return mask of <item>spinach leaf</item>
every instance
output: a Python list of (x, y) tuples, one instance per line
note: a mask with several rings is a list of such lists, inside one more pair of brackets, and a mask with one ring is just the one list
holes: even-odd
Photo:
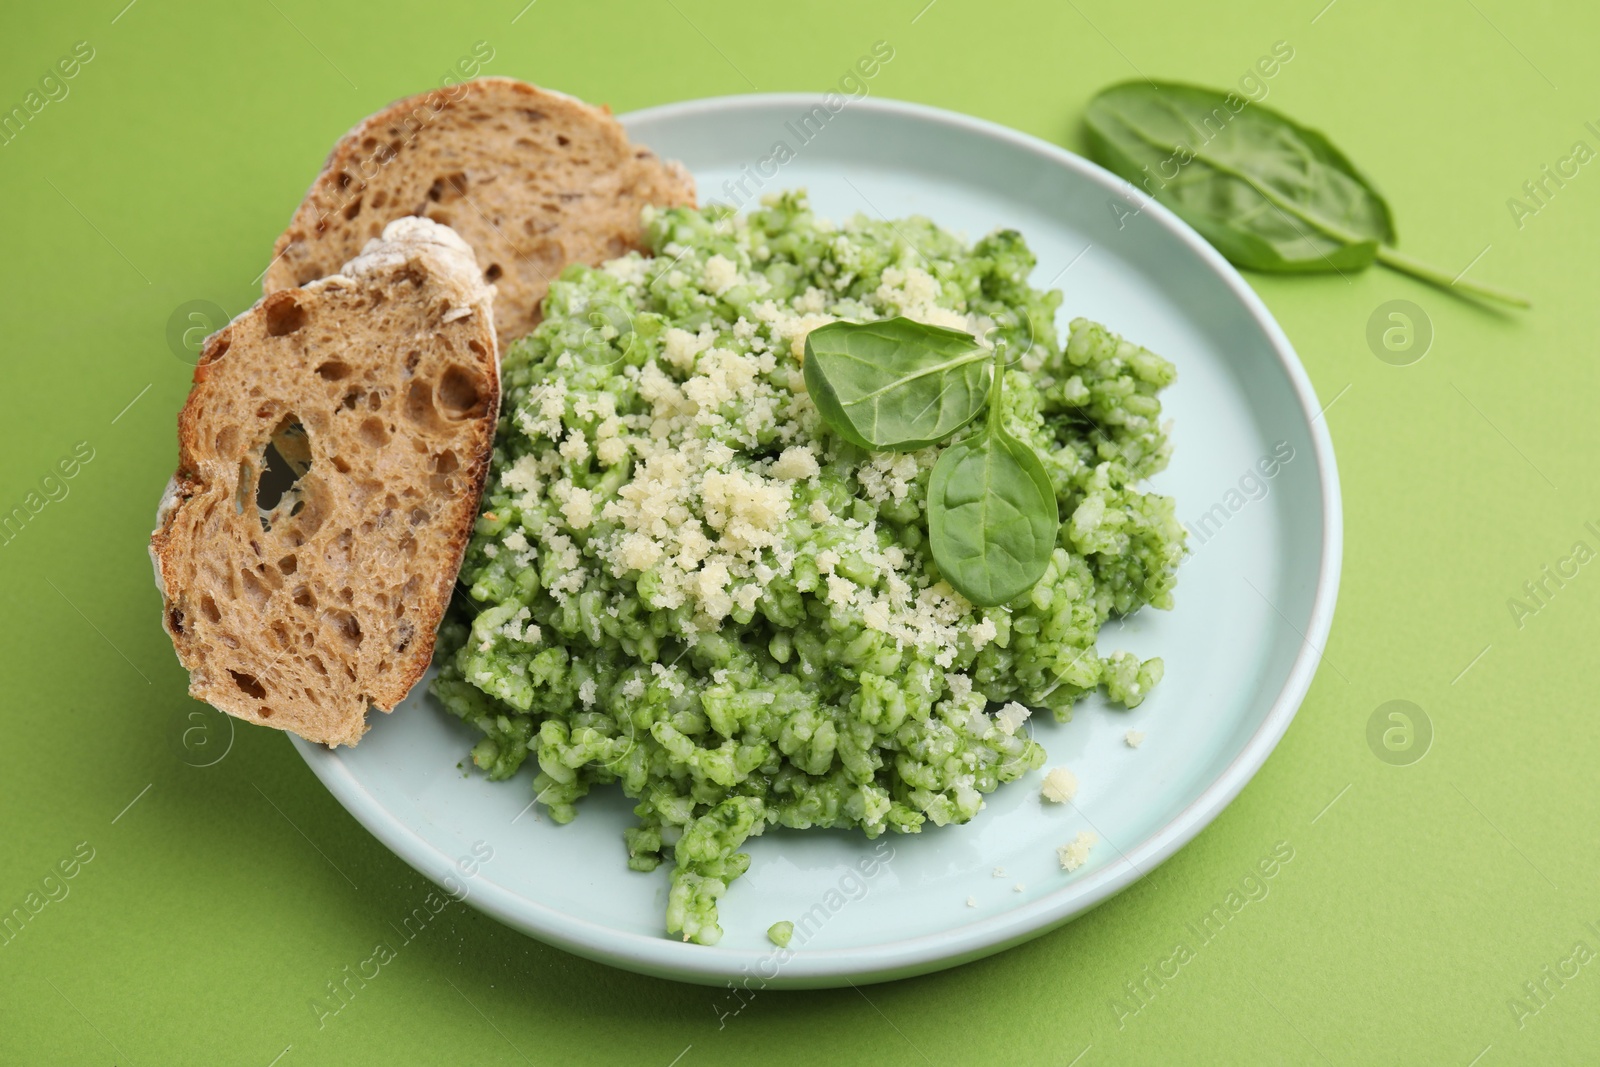
[(817, 328), (807, 336), (803, 371), (807, 390), (828, 425), (845, 440), (871, 451), (913, 451), (941, 441), (971, 422), (982, 410), (988, 388), (990, 352), (969, 334), (898, 318), (866, 323), (836, 322)]
[(1502, 289), (1453, 277), (1399, 252), (1390, 208), (1375, 187), (1323, 134), (1242, 96), (1178, 83), (1133, 81), (1106, 88), (1089, 103), (1086, 116), (1091, 154), (1096, 160), (1173, 210), (1236, 265), (1265, 272), (1358, 271), (1377, 262), (1440, 286), (1526, 308), (1528, 300)]
[(930, 551), (945, 579), (974, 605), (991, 606), (1006, 603), (1032, 588), (1044, 574), (1054, 550), (1060, 523), (1057, 498), (1043, 463), (1031, 447), (1010, 435), (1003, 427), (1003, 345), (996, 350), (988, 417), (984, 428), (944, 450), (931, 473), (928, 492), (928, 526)]

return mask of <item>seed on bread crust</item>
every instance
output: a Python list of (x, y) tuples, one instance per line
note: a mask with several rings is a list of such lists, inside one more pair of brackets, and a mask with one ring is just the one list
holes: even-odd
[(190, 677), (190, 693), (230, 714), (331, 745), (356, 743), (365, 730), (368, 706), (391, 711), (423, 674), (465, 550), (488, 469), (500, 391), (492, 290), (482, 281), (468, 245), (450, 229), (426, 219), (406, 218), (393, 222), (338, 274), (267, 296), (206, 341), (179, 423), (180, 465), (161, 502), (150, 548), (164, 602), (163, 622)]
[(683, 168), (631, 143), (609, 111), (508, 77), (478, 79), (400, 100), (360, 123), (337, 144), (276, 246), (263, 285), (267, 294), (329, 274), (393, 219), (418, 214), (451, 226), (473, 247), (483, 279), (498, 288), (495, 312), (502, 348), (538, 324), (548, 283), (570, 262), (597, 265), (642, 246), (640, 215), (643, 207), (693, 205), (693, 181)]

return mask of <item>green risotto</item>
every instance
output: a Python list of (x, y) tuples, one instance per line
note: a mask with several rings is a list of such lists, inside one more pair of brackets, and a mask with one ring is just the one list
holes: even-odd
[[(769, 827), (857, 827), (869, 837), (971, 820), (990, 791), (1041, 766), (1045, 754), (1024, 726), (1032, 708), (1066, 719), (1075, 700), (1094, 689), (1131, 708), (1161, 679), (1162, 661), (1094, 649), (1101, 624), (1147, 605), (1169, 608), (1184, 536), (1170, 499), (1135, 488), (1169, 458), (1157, 393), (1175, 377), (1167, 361), (1080, 318), (1061, 337), (1054, 325), (1061, 294), (1028, 287), (1034, 257), (1016, 231), (998, 231), (971, 245), (922, 218), (835, 224), (813, 216), (803, 194), (786, 193), (744, 217), (720, 207), (646, 212), (649, 257), (631, 253), (598, 269), (572, 265), (551, 285), (542, 325), (503, 354), (504, 399), (484, 506), (461, 572), (462, 595), (442, 630), (435, 692), (449, 711), (484, 733), (471, 758), (493, 779), (510, 778), (531, 754), (538, 766), (532, 792), (564, 824), (591, 787), (615, 782), (636, 802), (637, 826), (624, 832), (629, 867), (641, 872), (671, 862), (666, 931), (706, 945), (718, 941), (717, 901), (750, 861), (740, 846)], [(1004, 429), (1039, 453), (1060, 506), (1061, 525), (1049, 566), (1032, 588), (999, 607), (976, 608), (943, 579), (928, 549), (927, 483), (941, 449), (872, 454), (831, 433), (807, 394), (802, 366), (808, 332), (830, 322), (898, 317), (967, 332), (989, 347), (1005, 342)]]

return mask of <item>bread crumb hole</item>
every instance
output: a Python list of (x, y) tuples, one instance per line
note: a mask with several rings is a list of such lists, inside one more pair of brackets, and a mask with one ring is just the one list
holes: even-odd
[(218, 361), (228, 352), (231, 342), (231, 336), (226, 333), (218, 333), (212, 340), (206, 349), (200, 362), (204, 364), (210, 364)]
[(266, 690), (254, 676), (229, 669), (229, 673), (237, 687), (248, 696), (258, 700), (263, 699), (266, 695)]
[(295, 416), (289, 414), (280, 421), (266, 446), (263, 458), (263, 469), (256, 489), (255, 502), (263, 531), (271, 531), (274, 516), (281, 510), (294, 517), (305, 506), (298, 485), (301, 478), (311, 467), (311, 450), (308, 433)]
[(484, 277), (487, 282), (492, 283), (496, 282), (502, 275), (503, 271), (499, 264), (492, 264), (484, 271)]
[(248, 594), (257, 610), (263, 609), (270, 595), (267, 588), (255, 574), (248, 570), (241, 570), (239, 574), (246, 593)]
[(316, 372), (319, 376), (328, 381), (339, 381), (349, 376), (353, 369), (347, 364), (341, 361), (334, 360), (323, 363), (316, 368)]
[(235, 514), (243, 514), (247, 503), (251, 499), (254, 492), (255, 480), (254, 468), (249, 459), (240, 460), (235, 497)]
[(209, 594), (202, 596), (201, 605), (200, 604), (202, 613), (211, 623), (215, 624), (220, 622), (221, 618), (220, 612), (213, 597)]
[(558, 145), (564, 148), (569, 146), (571, 142), (569, 138), (563, 135), (558, 134), (556, 138)]
[(353, 220), (359, 216), (362, 206), (362, 198), (358, 196), (346, 206), (343, 212), (343, 217), (347, 220)]
[(292, 553), (283, 557), (277, 562), (277, 566), (281, 573), (285, 575), (291, 575), (295, 573), (297, 569), (297, 558)]
[(185, 634), (184, 625), (184, 616), (181, 610), (174, 608), (169, 611), (168, 617), (170, 629), (177, 635), (182, 636)]
[(292, 596), (293, 603), (298, 606), (309, 609), (315, 609), (317, 602), (314, 594), (310, 591), (308, 587), (301, 586), (296, 589)]
[(360, 425), (359, 432), (362, 439), (369, 445), (376, 448), (384, 446), (389, 441), (389, 434), (382, 420), (376, 417), (369, 417)]
[(259, 717), (263, 719), (270, 718), (272, 714), (272, 708), (263, 705), (258, 712)]
[(440, 380), (437, 391), (439, 401), (444, 408), (447, 416), (458, 419), (475, 417), (483, 413), (484, 402), (480, 382), (476, 374), (459, 366), (450, 366)]
[(291, 291), (284, 291), (267, 298), (264, 307), (267, 331), (270, 336), (277, 337), (287, 336), (301, 329), (307, 321), (307, 313), (298, 300), (295, 293)]
[(458, 459), (453, 451), (446, 450), (435, 457), (435, 471), (440, 474), (449, 474), (458, 469), (459, 465)]
[(340, 456), (334, 456), (331, 460), (332, 464), (337, 471), (342, 474), (346, 474), (350, 472), (351, 468), (350, 464)]
[(467, 185), (467, 178), (464, 173), (458, 171), (435, 179), (431, 185), (427, 194), (430, 201), (447, 203), (465, 196)]
[(425, 380), (416, 380), (408, 387), (405, 409), (406, 414), (413, 422), (423, 425), (431, 425), (437, 422), (437, 412), (434, 406), (432, 384)]

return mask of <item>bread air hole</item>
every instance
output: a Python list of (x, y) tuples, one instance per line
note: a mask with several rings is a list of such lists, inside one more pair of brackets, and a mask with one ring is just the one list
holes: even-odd
[(412, 422), (425, 427), (436, 427), (440, 420), (434, 404), (432, 384), (425, 380), (414, 380), (408, 387), (404, 409), (406, 415)]
[(359, 623), (352, 613), (345, 611), (334, 609), (327, 612), (327, 617), (332, 624), (337, 635), (352, 649), (358, 648), (362, 640), (362, 631)]
[(230, 669), (228, 672), (239, 690), (254, 699), (259, 700), (264, 699), (266, 695), (266, 690), (256, 678), (249, 674), (236, 671)]
[(353, 220), (359, 216), (362, 206), (362, 198), (358, 196), (347, 205), (343, 212), (343, 217), (347, 220)]
[(503, 272), (499, 264), (492, 264), (484, 271), (484, 277), (485, 281), (491, 284), (495, 282), (502, 276)]
[(219, 361), (227, 352), (231, 344), (231, 336), (226, 332), (221, 332), (213, 337), (203, 353), (200, 363), (209, 364)]
[(239, 574), (244, 591), (249, 598), (254, 608), (259, 611), (264, 608), (270, 595), (269, 591), (257, 576), (249, 570), (241, 570)]
[(323, 363), (316, 368), (316, 373), (325, 380), (332, 382), (341, 380), (351, 375), (352, 369), (348, 364), (341, 361), (334, 360)]
[(263, 467), (255, 492), (255, 503), (263, 531), (270, 531), (275, 521), (298, 515), (305, 505), (299, 486), (301, 478), (311, 467), (312, 456), (309, 437), (304, 427), (294, 415), (287, 415), (279, 422), (266, 445), (263, 457)]
[(300, 303), (294, 291), (282, 291), (268, 297), (265, 302), (264, 309), (267, 331), (269, 336), (278, 337), (286, 336), (300, 330), (307, 322), (307, 313)]
[(358, 432), (363, 441), (371, 447), (379, 448), (388, 443), (389, 433), (382, 420), (376, 417), (369, 417), (362, 422)]
[(459, 420), (481, 416), (486, 409), (481, 380), (476, 373), (459, 366), (452, 366), (446, 370), (439, 383), (437, 390), (438, 399), (447, 417)]
[(466, 175), (459, 171), (436, 178), (431, 185), (427, 194), (428, 199), (437, 203), (448, 203), (465, 196), (468, 184)]

